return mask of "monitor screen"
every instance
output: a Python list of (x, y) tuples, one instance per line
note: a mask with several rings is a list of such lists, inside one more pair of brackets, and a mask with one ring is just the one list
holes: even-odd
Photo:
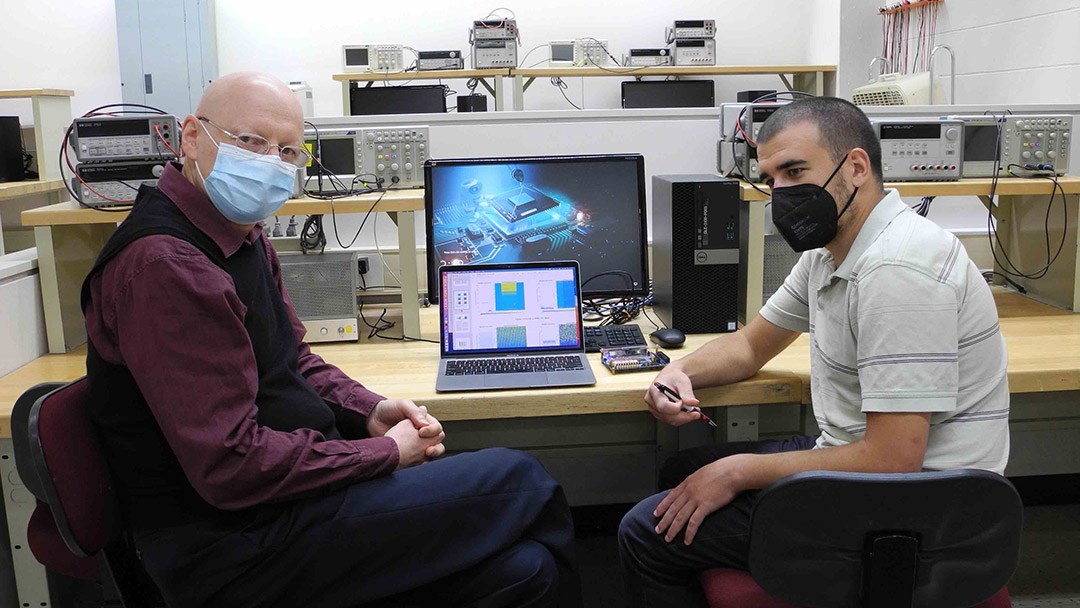
[[(330, 172), (336, 175), (342, 176), (346, 175), (351, 176), (356, 173), (354, 148), (355, 142), (353, 136), (343, 138), (321, 137), (321, 153), (320, 160), (323, 167)], [(319, 151), (315, 137), (304, 140), (310, 147), (313, 155), (317, 155)], [(308, 175), (317, 175), (318, 171), (308, 168)]]
[(998, 158), (999, 136), (999, 127), (995, 125), (966, 125), (964, 131), (964, 161), (994, 161)]
[(437, 279), (439, 267), (447, 265), (572, 260), (579, 262), (584, 297), (646, 295), (648, 291), (644, 162), (642, 155), (599, 155), (441, 160), (432, 160), (425, 164), (429, 297), (438, 298)]
[(550, 59), (554, 62), (573, 62), (575, 58), (574, 55), (574, 42), (552, 42), (550, 45)]
[(420, 85), (418, 86), (387, 86), (355, 87), (350, 89), (350, 110), (352, 115), (414, 114), (412, 113), (445, 113), (447, 109), (446, 104), (446, 87), (441, 85)]
[(702, 107), (713, 107), (715, 103), (714, 84), (712, 80), (685, 80), (681, 81), (623, 81), (622, 86), (622, 108)]
[(514, 268), (448, 268), (442, 275), (442, 347), (444, 355), (523, 351), (580, 350), (582, 343), (576, 265), (569, 265)]
[(345, 48), (345, 60), (347, 66), (365, 66), (369, 65), (369, 51), (368, 47), (360, 47), (356, 48)]

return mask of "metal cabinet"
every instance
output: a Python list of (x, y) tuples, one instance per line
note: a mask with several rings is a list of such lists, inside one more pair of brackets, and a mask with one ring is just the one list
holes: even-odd
[(206, 85), (218, 76), (213, 0), (115, 0), (120, 70), (124, 102), (149, 105), (164, 110), (181, 118), (193, 112)]

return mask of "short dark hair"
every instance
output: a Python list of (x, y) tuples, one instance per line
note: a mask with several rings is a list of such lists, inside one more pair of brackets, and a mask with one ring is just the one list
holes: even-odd
[(833, 97), (815, 97), (801, 99), (780, 107), (764, 122), (758, 134), (757, 145), (764, 143), (783, 130), (797, 123), (808, 122), (816, 125), (820, 133), (822, 146), (838, 164), (851, 149), (861, 148), (868, 154), (872, 171), (880, 185), (883, 180), (881, 145), (876, 132), (866, 115), (859, 107), (846, 100)]

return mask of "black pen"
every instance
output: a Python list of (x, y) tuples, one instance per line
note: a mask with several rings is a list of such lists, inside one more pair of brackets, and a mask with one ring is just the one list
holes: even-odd
[[(670, 400), (673, 402), (680, 402), (681, 398), (677, 392), (663, 384), (654, 381), (654, 386)], [(703, 422), (715, 428), (717, 427), (714, 421), (702, 412), (700, 408), (695, 406), (693, 408), (682, 403), (681, 410), (688, 413), (695, 412), (699, 413)]]

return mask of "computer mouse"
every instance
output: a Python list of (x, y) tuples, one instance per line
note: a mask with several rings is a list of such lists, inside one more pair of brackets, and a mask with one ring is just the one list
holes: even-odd
[(650, 340), (661, 347), (666, 348), (676, 348), (681, 347), (685, 340), (685, 334), (679, 330), (671, 328), (663, 328), (655, 331), (650, 334)]

